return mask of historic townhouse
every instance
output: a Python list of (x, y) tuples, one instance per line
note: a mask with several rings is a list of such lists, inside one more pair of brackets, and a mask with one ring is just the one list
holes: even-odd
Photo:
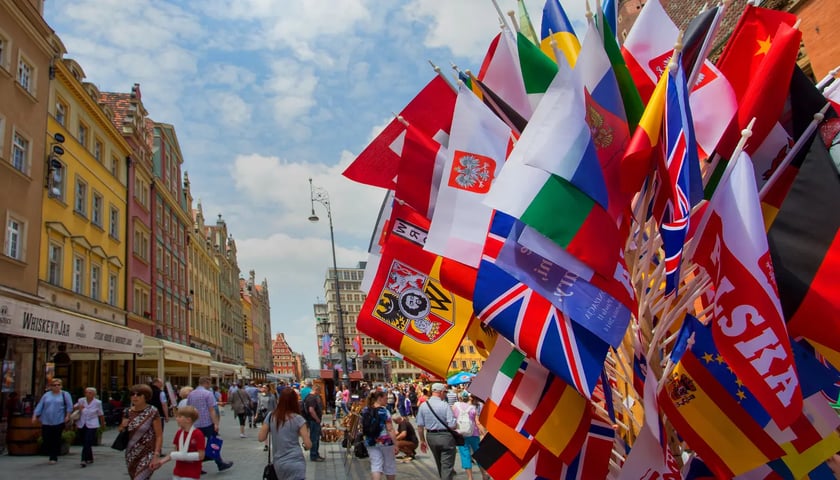
[(154, 315), (156, 336), (178, 343), (188, 345), (190, 341), (187, 313), (191, 301), (188, 294), (186, 239), (192, 220), (188, 214), (181, 188), (182, 184), (181, 169), (183, 158), (174, 127), (163, 123), (154, 123), (153, 172), (153, 183), (152, 208), (154, 215), (153, 221), (152, 282), (153, 287), (152, 308)]
[(239, 287), (241, 308), (242, 314), (243, 336), (243, 342), (244, 363), (250, 369), (255, 368), (254, 355), (253, 335), (254, 329), (251, 304), (252, 300), (250, 295), (247, 291), (247, 281), (240, 277), (238, 281)]
[(272, 353), (273, 373), (282, 377), (293, 379), (300, 378), (296, 369), (295, 354), (290, 347), (283, 333), (277, 333), (272, 343)]
[(243, 310), (243, 324), (245, 328), (245, 362), (256, 378), (265, 378), (266, 374), (270, 373), (272, 368), (270, 326), (270, 309), (267, 284), (265, 280), (259, 286), (255, 281), (255, 272), (251, 269), (248, 280), (240, 278), (240, 288)]
[(229, 233), (225, 222), (220, 213), (218, 219), (214, 225), (207, 226), (206, 234), (212, 245), (214, 258), (219, 268), (220, 317), (222, 346), (222, 362), (244, 365), (244, 332), (241, 302), (239, 288), (239, 276), (240, 272), (237, 260), (235, 240)]

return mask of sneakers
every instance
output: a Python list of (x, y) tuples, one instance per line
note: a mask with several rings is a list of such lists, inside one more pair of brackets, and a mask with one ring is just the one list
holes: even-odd
[(220, 465), (218, 469), (219, 472), (221, 472), (229, 469), (233, 467), (234, 462), (232, 461), (231, 461), (224, 464)]
[(246, 438), (247, 436), (243, 433), (242, 433), (238, 436), (241, 438)]
[(319, 456), (319, 457), (312, 459), (311, 460), (311, 461), (316, 462), (323, 462), (327, 459), (324, 457)]

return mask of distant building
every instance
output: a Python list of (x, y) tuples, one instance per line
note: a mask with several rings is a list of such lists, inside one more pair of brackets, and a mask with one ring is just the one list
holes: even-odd
[(300, 378), (295, 352), (293, 352), (287, 341), (283, 333), (277, 333), (272, 343), (273, 374), (295, 378)]

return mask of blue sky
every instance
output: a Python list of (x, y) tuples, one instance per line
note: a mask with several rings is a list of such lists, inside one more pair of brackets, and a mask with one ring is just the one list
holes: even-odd
[[(195, 199), (200, 200), (209, 223), (221, 212), (237, 242), (239, 264), (244, 276), (254, 268), (258, 280), (268, 279), (272, 310), (272, 333), (283, 332), (294, 350), (304, 353), (311, 367), (318, 363), (312, 305), (322, 298), (324, 277), (331, 263), (329, 232), (323, 207), (315, 205), (322, 222), (310, 224), (309, 179), (330, 192), (339, 266), (353, 266), (367, 258), (366, 250), (384, 191), (352, 182), (339, 175), (347, 165), (434, 74), (427, 61), (432, 60), (449, 73), (450, 62), (477, 71), (490, 40), (498, 31), (498, 17), (490, 0), (414, 0), (397, 2), (378, 0), (194, 0), (182, 1), (102, 0), (47, 0), (44, 16), (68, 49), (66, 57), (78, 60), (90, 81), (103, 91), (128, 92), (134, 83), (140, 83), (144, 104), (153, 120), (175, 125)], [(562, 4), (576, 25), (582, 25), (584, 0), (564, 0)], [(528, 0), (526, 4), (537, 31), (544, 1)], [(515, 0), (498, 0), (503, 12), (516, 8)]]

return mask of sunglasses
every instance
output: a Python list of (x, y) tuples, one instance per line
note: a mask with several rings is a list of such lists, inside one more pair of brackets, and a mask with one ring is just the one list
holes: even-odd
[(133, 392), (129, 395), (133, 397), (135, 396), (139, 397), (143, 396), (143, 394), (139, 392)]

